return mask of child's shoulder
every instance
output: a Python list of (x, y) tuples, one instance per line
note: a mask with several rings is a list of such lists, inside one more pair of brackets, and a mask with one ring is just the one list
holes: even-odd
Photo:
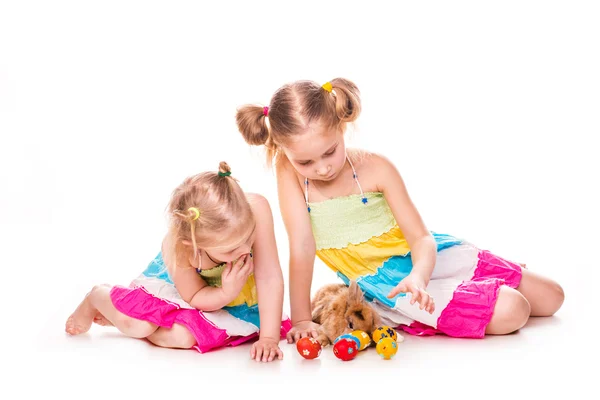
[(296, 171), (286, 156), (282, 156), (277, 162), (275, 169), (278, 185), (282, 182), (296, 182), (301, 188), (304, 181), (304, 177)]
[(266, 214), (271, 214), (271, 208), (268, 199), (263, 195), (257, 193), (249, 192), (245, 192), (246, 198), (254, 214), (260, 217)]
[(357, 171), (361, 172), (362, 175), (372, 173), (374, 174), (381, 173), (390, 168), (396, 169), (394, 164), (385, 156), (379, 153), (372, 152), (362, 149), (348, 148), (347, 151), (348, 157), (355, 167)]

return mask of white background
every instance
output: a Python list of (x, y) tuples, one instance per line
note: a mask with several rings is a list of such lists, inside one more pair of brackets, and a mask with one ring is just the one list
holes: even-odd
[[(597, 359), (598, 226), (598, 135), (600, 131), (600, 7), (594, 1), (480, 1), (372, 3), (347, 1), (257, 2), (55, 1), (0, 1), (0, 248), (2, 252), (2, 358), (9, 371), (0, 391), (17, 389), (16, 399), (28, 392), (72, 398), (91, 397), (226, 396), (232, 392), (246, 397), (334, 397), (346, 392), (370, 396), (517, 397), (536, 394), (575, 395), (592, 386), (590, 369), (582, 362)], [(395, 162), (430, 230), (457, 235), (559, 281), (566, 291), (566, 303), (554, 318), (534, 320), (516, 335), (475, 340), (407, 337), (394, 361), (382, 362), (372, 349), (350, 363), (342, 363), (326, 350), (318, 361), (306, 362), (284, 342), (285, 361), (269, 365), (256, 365), (248, 360), (248, 346), (202, 355), (194, 352), (159, 349), (104, 328), (93, 327), (90, 333), (74, 339), (63, 334), (65, 320), (92, 285), (99, 283), (128, 284), (157, 253), (165, 230), (165, 209), (171, 190), (187, 176), (228, 162), (245, 190), (262, 193), (271, 201), (287, 290), (287, 237), (279, 213), (274, 175), (266, 168), (262, 151), (247, 146), (235, 128), (235, 108), (249, 101), (267, 105), (273, 92), (283, 83), (306, 78), (322, 83), (336, 77), (352, 79), (362, 91), (363, 113), (347, 144), (382, 153)], [(315, 265), (314, 289), (337, 278), (319, 262)]]

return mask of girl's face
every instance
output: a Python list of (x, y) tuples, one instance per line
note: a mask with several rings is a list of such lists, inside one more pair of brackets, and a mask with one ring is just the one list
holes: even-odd
[(311, 180), (330, 181), (334, 180), (345, 165), (346, 157), (346, 149), (342, 129), (327, 129), (322, 127), (320, 123), (311, 123), (306, 131), (290, 140), (282, 149), (292, 165), (299, 174)]
[(205, 248), (203, 251), (207, 253), (213, 260), (221, 262), (234, 262), (244, 255), (250, 254), (255, 239), (256, 233), (255, 231), (256, 225), (240, 240), (234, 241), (233, 243), (229, 243), (223, 246), (209, 248)]

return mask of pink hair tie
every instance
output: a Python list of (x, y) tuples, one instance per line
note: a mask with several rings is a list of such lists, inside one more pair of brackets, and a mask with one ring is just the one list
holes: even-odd
[(263, 109), (263, 114), (265, 117), (268, 116), (269, 107), (267, 106), (266, 105)]

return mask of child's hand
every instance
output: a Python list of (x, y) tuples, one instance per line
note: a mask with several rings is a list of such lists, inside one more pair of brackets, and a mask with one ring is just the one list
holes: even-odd
[(256, 342), (254, 343), (251, 349), (251, 358), (259, 362), (262, 360), (262, 362), (272, 362), (277, 356), (277, 359), (282, 360), (283, 356), (283, 352), (281, 350), (278, 345), (278, 341), (270, 338), (261, 338)]
[(431, 314), (432, 314), (435, 309), (434, 299), (425, 291), (426, 285), (426, 281), (420, 275), (411, 273), (405, 278), (388, 294), (387, 298), (392, 298), (400, 293), (405, 293), (410, 292), (412, 296), (410, 303), (411, 305), (417, 302), (420, 304), (420, 310), (424, 309)]
[(253, 258), (247, 255), (240, 257), (234, 265), (230, 262), (228, 262), (222, 274), (221, 280), (222, 282), (222, 288), (228, 297), (233, 299), (237, 297), (241, 291), (248, 278), (253, 271), (254, 266), (253, 263)]
[(293, 343), (304, 337), (312, 337), (316, 339), (319, 336), (318, 329), (321, 326), (311, 321), (303, 321), (295, 324), (291, 330), (287, 333), (286, 337), (289, 344)]

